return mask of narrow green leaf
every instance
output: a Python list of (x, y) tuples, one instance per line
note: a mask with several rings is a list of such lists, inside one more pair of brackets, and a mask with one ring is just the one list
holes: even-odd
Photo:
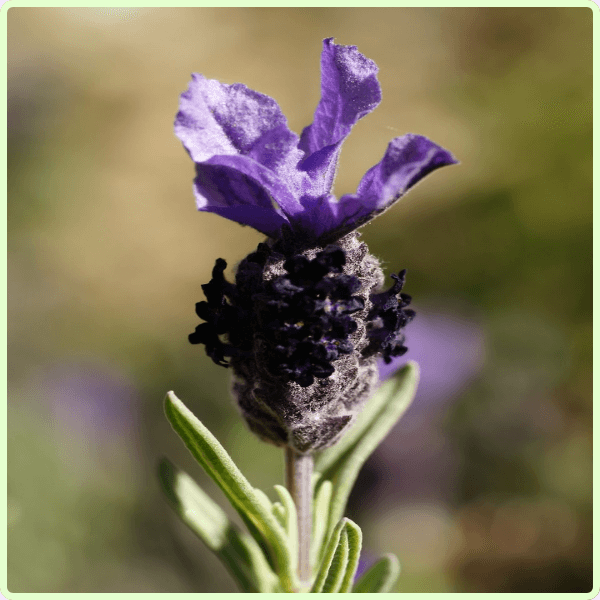
[(159, 476), (164, 492), (179, 516), (205, 543), (221, 560), (244, 592), (276, 592), (278, 585), (278, 578), (270, 568), (265, 556), (255, 540), (235, 527), (221, 508), (185, 473), (176, 468), (169, 460), (163, 459), (159, 465)]
[(196, 532), (211, 550), (218, 551), (227, 543), (227, 531), (231, 525), (229, 519), (223, 510), (185, 473), (179, 470), (167, 459), (163, 459), (159, 464), (159, 474), (164, 491), (182, 519), (187, 524)]
[(285, 518), (285, 529), (287, 534), (289, 551), (292, 559), (291, 564), (292, 569), (296, 571), (298, 565), (299, 543), (299, 533), (297, 513), (296, 507), (294, 501), (289, 492), (286, 488), (280, 485), (274, 485), (275, 489), (280, 498), (283, 505)]
[(348, 553), (347, 564), (343, 578), (338, 590), (339, 593), (346, 593), (350, 592), (353, 584), (353, 580), (358, 566), (362, 545), (362, 533), (359, 527), (349, 519), (346, 524), (346, 530), (348, 542)]
[(273, 504), (272, 511), (275, 516), (278, 520), (281, 526), (285, 528), (286, 524), (286, 517), (285, 510), (283, 506), (280, 502), (274, 502)]
[(330, 537), (322, 560), (315, 580), (311, 589), (311, 593), (321, 593), (331, 565), (344, 528), (347, 519), (342, 519), (336, 525)]
[(360, 528), (349, 519), (343, 518), (335, 526), (329, 540), (318, 572), (310, 593), (331, 593), (346, 592), (350, 590), (359, 559), (362, 541), (362, 534)]
[(400, 573), (400, 566), (398, 560), (395, 555), (391, 554), (385, 555), (368, 570), (364, 573), (355, 586), (353, 590), (354, 593), (390, 593)]
[(349, 550), (349, 545), (347, 531), (345, 527), (341, 533), (340, 538), (327, 574), (321, 593), (336, 593), (339, 591), (347, 569)]
[(311, 549), (311, 565), (317, 564), (324, 548), (325, 535), (327, 530), (329, 515), (329, 510), (332, 493), (332, 484), (330, 480), (325, 480), (319, 489), (314, 499), (313, 506), (313, 527)]
[(221, 489), (247, 525), (250, 532), (258, 542), (266, 545), (272, 553), (276, 568), (285, 591), (292, 591), (296, 584), (296, 574), (291, 566), (292, 560), (288, 546), (286, 533), (272, 512), (272, 505), (265, 494), (251, 485), (216, 438), (172, 392), (168, 392), (165, 402), (165, 413), (173, 428), (183, 441), (197, 461)]
[[(242, 515), (245, 524), (253, 536), (266, 553), (270, 565), (273, 569), (277, 570), (277, 562), (276, 558), (273, 554), (272, 549), (269, 545), (261, 532), (257, 528), (251, 519)], [(267, 495), (263, 491), (258, 488), (253, 488), (256, 499), (263, 507), (264, 511), (274, 514), (273, 505)], [(277, 522), (285, 529), (285, 525), (281, 523), (277, 517), (276, 518)]]
[(407, 409), (414, 398), (419, 376), (418, 365), (410, 361), (392, 380), (386, 382), (358, 418), (356, 423), (346, 436), (336, 445), (322, 453), (316, 460), (315, 467), (322, 475), (317, 485), (317, 492), (325, 480), (331, 480), (333, 484), (333, 495), (330, 506), (329, 529), (343, 516), (348, 497), (363, 464)]
[(255, 497), (257, 501), (262, 507), (263, 511), (272, 511), (272, 502), (268, 497), (265, 492), (264, 492), (258, 488), (252, 488)]

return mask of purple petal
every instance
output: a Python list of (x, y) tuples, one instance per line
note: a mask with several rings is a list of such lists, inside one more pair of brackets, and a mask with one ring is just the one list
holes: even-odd
[[(277, 191), (280, 198), (288, 193), (274, 175), (261, 177), (257, 171), (261, 166), (242, 156), (232, 157), (218, 156), (204, 163), (196, 164), (196, 177), (194, 181), (194, 189), (198, 210), (216, 213), (244, 225), (248, 225), (269, 236), (276, 236), (281, 227), (289, 221), (280, 211), (274, 201), (271, 193)], [(262, 167), (265, 172), (270, 173), (266, 168)]]
[[(322, 220), (324, 228), (317, 235), (331, 237), (338, 237), (358, 228), (378, 215), (391, 206), (413, 186), (429, 173), (440, 167), (457, 163), (456, 159), (449, 152), (423, 136), (412, 134), (408, 134), (391, 141), (382, 160), (365, 174), (358, 186), (356, 194), (342, 196), (337, 203), (329, 202), (326, 208), (328, 217)], [(310, 211), (323, 210), (324, 206), (318, 207), (311, 207)]]
[(194, 186), (199, 210), (213, 212), (254, 228), (268, 235), (275, 235), (282, 225), (289, 222), (286, 215), (293, 215), (303, 210), (292, 190), (300, 189), (306, 175), (295, 168), (303, 154), (297, 149), (298, 136), (288, 129), (286, 120), (276, 102), (267, 96), (251, 90), (242, 84), (226, 85), (194, 73), (187, 91), (181, 95), (180, 108), (175, 121), (175, 131), (196, 164), (197, 175)]
[(301, 157), (301, 153), (295, 149), (298, 142), (298, 135), (289, 130), (285, 122), (264, 133), (254, 144), (248, 152), (248, 156), (260, 164), (275, 172), (280, 172), (287, 169), (295, 173), (297, 164)]
[(336, 237), (335, 233), (339, 227), (340, 220), (337, 213), (337, 209), (339, 203), (333, 194), (328, 194), (320, 196), (305, 195), (301, 196), (300, 201), (304, 207), (304, 211), (293, 219), (291, 226), (296, 235), (302, 236), (305, 240), (319, 240), (320, 242), (333, 241), (341, 236)]
[(278, 149), (279, 154), (283, 156), (296, 150), (298, 137), (287, 129), (287, 122), (276, 101), (269, 97), (254, 91), (239, 83), (230, 85), (207, 79), (198, 74), (193, 74), (187, 91), (181, 95), (179, 110), (175, 122), (175, 133), (181, 140), (193, 160), (198, 163), (203, 162), (215, 155), (251, 154), (253, 147), (260, 144), (263, 137), (276, 129), (280, 145)]
[(457, 163), (456, 159), (448, 151), (421, 135), (407, 134), (391, 141), (382, 160), (365, 174), (358, 187), (356, 196), (360, 197), (363, 203), (376, 210), (383, 210), (392, 204), (414, 185), (429, 173), (440, 167)]
[[(333, 44), (333, 38), (324, 39), (321, 60), (321, 99), (317, 107), (312, 124), (304, 129), (298, 146), (305, 153), (306, 159), (299, 167), (320, 183), (320, 193), (328, 193), (331, 187), (341, 144), (356, 122), (375, 108), (381, 100), (381, 91), (376, 76), (378, 68), (374, 62), (360, 53), (355, 46), (344, 46)], [(310, 156), (322, 150), (318, 156)]]
[[(231, 172), (238, 183), (231, 188), (232, 194), (227, 203), (233, 205), (242, 204), (252, 204), (276, 211), (283, 216), (290, 217), (305, 210), (285, 182), (271, 170), (247, 157), (239, 156), (215, 156), (200, 165), (197, 165), (197, 172), (207, 173), (220, 172)], [(213, 182), (204, 180), (199, 183), (197, 179), (196, 190), (201, 193), (204, 186), (208, 185), (209, 189), (213, 188)], [(249, 188), (245, 185), (240, 187), (240, 181), (248, 182)], [(222, 171), (216, 168), (223, 167)]]
[(344, 46), (333, 44), (333, 37), (323, 40), (323, 49), (321, 57), (321, 99), (316, 110), (313, 123), (303, 131), (299, 145), (308, 155), (329, 145), (335, 144), (348, 135), (352, 126), (361, 118), (373, 110), (381, 101), (381, 91), (376, 76), (378, 69), (377, 65), (358, 51), (356, 46)]

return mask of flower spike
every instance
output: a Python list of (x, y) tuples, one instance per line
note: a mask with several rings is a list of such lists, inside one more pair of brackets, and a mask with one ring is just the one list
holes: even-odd
[(354, 193), (336, 199), (331, 192), (341, 146), (356, 122), (376, 108), (381, 99), (377, 65), (352, 46), (336, 45), (332, 38), (324, 39), (321, 60), (321, 97), (311, 124), (298, 136), (290, 130), (276, 101), (241, 84), (227, 85), (195, 75), (182, 97), (174, 128), (195, 164), (194, 190), (199, 210), (212, 212), (253, 227), (267, 236), (267, 240), (237, 265), (234, 283), (224, 279), (225, 260), (217, 259), (210, 282), (202, 287), (207, 299), (196, 304), (196, 313), (203, 321), (188, 338), (191, 343), (204, 345), (208, 356), (217, 364), (233, 370), (233, 389), (239, 408), (251, 430), (265, 440), (297, 454), (308, 454), (333, 446), (353, 422), (379, 383), (379, 364), (388, 364), (406, 352), (404, 329), (414, 317), (410, 296), (402, 292), (406, 271), (391, 276), (395, 284), (383, 292), (384, 273), (356, 230), (392, 205), (417, 182), (437, 168), (456, 162), (450, 153), (421, 135), (408, 134), (391, 140), (381, 161), (366, 172)]

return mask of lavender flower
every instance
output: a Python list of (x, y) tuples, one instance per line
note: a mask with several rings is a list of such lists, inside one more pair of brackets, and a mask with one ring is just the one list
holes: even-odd
[(406, 351), (402, 329), (415, 315), (408, 307), (411, 298), (402, 292), (406, 271), (399, 272), (391, 289), (380, 291), (385, 278), (378, 262), (359, 239), (355, 230), (388, 208), (422, 178), (436, 168), (456, 162), (450, 153), (421, 135), (408, 134), (391, 141), (382, 160), (365, 173), (355, 193), (336, 199), (331, 192), (341, 145), (355, 123), (376, 107), (382, 98), (375, 63), (358, 52), (357, 47), (335, 45), (332, 38), (324, 40), (321, 60), (322, 96), (311, 125), (299, 137), (289, 129), (276, 101), (241, 84), (226, 85), (194, 73), (189, 89), (182, 94), (174, 129), (196, 165), (194, 188), (198, 210), (213, 212), (266, 234), (267, 240), (238, 265), (235, 284), (224, 280), (225, 260), (217, 260), (211, 282), (202, 286), (207, 300), (196, 304), (197, 315), (205, 321), (190, 336), (191, 343), (202, 343), (215, 363), (234, 368), (234, 392), (249, 427), (265, 440), (305, 453), (332, 445), (353, 421), (360, 408), (378, 383), (377, 358), (389, 362)]

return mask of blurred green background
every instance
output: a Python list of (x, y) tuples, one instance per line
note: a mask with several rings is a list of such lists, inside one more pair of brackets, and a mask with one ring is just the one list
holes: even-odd
[(397, 592), (586, 592), (592, 589), (591, 429), (592, 403), (592, 11), (587, 8), (472, 8), (278, 9), (254, 8), (93, 9), (8, 8), (8, 193), (9, 325), (8, 586), (11, 592), (235, 592), (224, 568), (176, 518), (162, 496), (155, 475), (157, 458), (165, 454), (195, 477), (215, 499), (224, 503), (219, 491), (197, 467), (162, 415), (164, 393), (172, 388), (221, 440), (254, 485), (270, 490), (283, 476), (282, 452), (255, 439), (246, 430), (228, 394), (228, 374), (186, 341), (198, 321), (193, 310), (217, 256), (235, 265), (261, 241), (261, 234), (210, 214), (196, 212), (192, 192), (193, 165), (171, 130), (179, 99), (194, 71), (227, 83), (240, 82), (277, 99), (296, 133), (309, 123), (319, 98), (319, 59), (323, 37), (356, 46), (379, 65), (383, 97), (380, 107), (356, 126), (344, 147), (335, 192), (352, 193), (365, 170), (380, 160), (390, 138), (409, 132), (423, 134), (452, 151), (462, 163), (429, 176), (392, 210), (363, 229), (363, 236), (391, 273), (405, 267), (418, 318), (407, 328), (409, 355), (422, 365), (423, 382), (414, 406), (364, 468), (347, 513), (363, 527), (365, 561), (391, 550), (399, 556), (403, 569)]

